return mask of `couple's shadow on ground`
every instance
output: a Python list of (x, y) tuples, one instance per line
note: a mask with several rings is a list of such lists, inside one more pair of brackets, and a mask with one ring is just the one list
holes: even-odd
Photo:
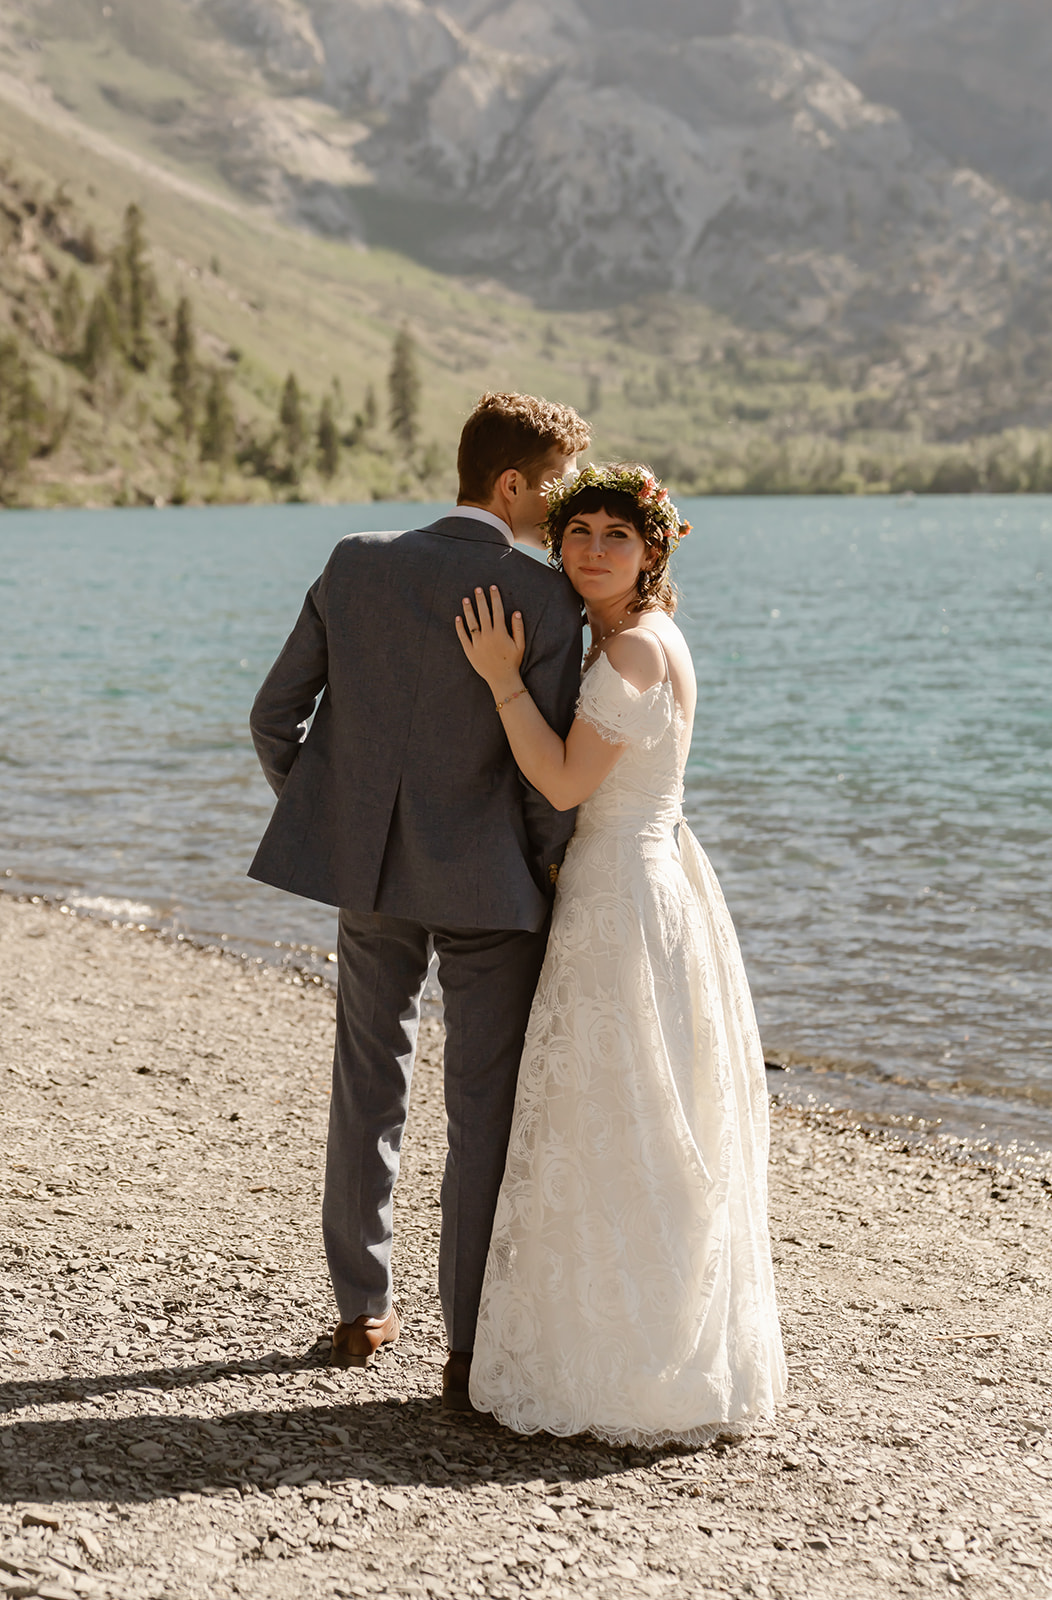
[[(146, 1501), (188, 1493), (210, 1494), (289, 1486), (303, 1490), (353, 1480), (389, 1491), (422, 1486), (470, 1489), (484, 1483), (544, 1482), (573, 1484), (652, 1465), (684, 1453), (673, 1446), (651, 1451), (618, 1448), (587, 1437), (517, 1436), (485, 1417), (443, 1411), (436, 1395), (402, 1400), (355, 1396), (355, 1373), (334, 1373), (325, 1367), (326, 1339), (298, 1358), (274, 1351), (260, 1358), (98, 1375), (8, 1382), (0, 1386), (0, 1411), (9, 1415), (0, 1433), (0, 1500), (30, 1502)], [(228, 1397), (211, 1392), (200, 1415), (173, 1414), (148, 1407), (132, 1416), (12, 1417), (10, 1412), (133, 1392), (143, 1399), (233, 1380), (265, 1383), (267, 1407), (244, 1406), (244, 1390)]]

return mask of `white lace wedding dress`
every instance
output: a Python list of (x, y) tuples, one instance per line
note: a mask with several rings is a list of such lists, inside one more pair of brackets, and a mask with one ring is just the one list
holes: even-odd
[(667, 680), (639, 695), (601, 653), (584, 678), (577, 714), (627, 750), (593, 796), (581, 806), (559, 881), (550, 939), (525, 1042), (510, 1146), (488, 1259), (470, 1381), (472, 1402), (518, 1432), (589, 1433), (614, 1443), (698, 1443), (771, 1414), (786, 1385), (766, 1217), (768, 1112), (763, 1060), (751, 1000), (734, 929), (714, 872), (680, 816), (685, 743), (671, 685)]

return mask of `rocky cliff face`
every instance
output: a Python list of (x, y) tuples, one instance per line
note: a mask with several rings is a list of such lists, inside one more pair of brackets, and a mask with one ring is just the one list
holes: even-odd
[[(636, 0), (203, 0), (221, 26), (252, 45), (265, 72), (287, 89), (302, 83), (344, 118), (343, 131), (289, 133), (290, 107), (222, 110), (228, 125), (227, 171), (242, 167), (258, 192), (285, 193), (288, 207), (335, 231), (380, 233), (400, 213), (402, 246), (451, 269), (498, 275), (555, 304), (614, 301), (654, 290), (696, 294), (754, 325), (866, 344), (888, 327), (953, 323), (960, 332), (988, 330), (1012, 315), (1015, 280), (1045, 281), (1049, 224), (1005, 189), (1006, 173), (1026, 195), (1041, 192), (1040, 117), (1013, 134), (1005, 118), (1012, 67), (1028, 37), (1036, 62), (1052, 47), (1052, 22), (1040, 23), (1039, 0), (999, 0), (998, 25), (978, 0), (914, 0), (905, 17), (899, 0), (649, 0), (644, 27)], [(961, 164), (961, 151), (985, 152), (992, 178)], [(987, 108), (986, 120), (960, 111), (961, 93)]]
[(1044, 0), (808, 0), (571, 0), (164, 0), (193, 30), (218, 30), (244, 66), (237, 95), (204, 93), (157, 137), (211, 158), (237, 186), (312, 227), (397, 245), (447, 269), (496, 276), (553, 305), (610, 303), (657, 291), (700, 296), (745, 324), (867, 348), (893, 330), (942, 328), (985, 337), (1017, 320), (1043, 337), (1052, 327), (1052, 223), (1035, 201), (1052, 191), (1052, 13)]
[[(904, 7), (899, 0), (736, 0), (735, 26), (746, 33), (766, 35), (811, 52), (836, 65), (868, 95), (901, 111), (912, 129), (952, 162), (973, 167), (1020, 193), (1036, 199), (1052, 199), (1052, 13), (1046, 0), (912, 0)], [(591, 0), (594, 5), (617, 4), (617, 0)]]
[(890, 30), (874, 40), (852, 69), (863, 91), (896, 106), (919, 135), (927, 139), (950, 160), (978, 169), (1015, 191), (1036, 200), (1052, 200), (1052, 10), (1046, 0), (999, 0), (994, 4), (973, 0), (957, 4), (944, 24), (900, 39)]
[(211, 9), (216, 20), (236, 39), (256, 51), (267, 74), (279, 87), (296, 92), (310, 92), (321, 88), (324, 76), (325, 56), (309, 17), (293, 0), (257, 0), (253, 5), (245, 5), (239, 0), (214, 0)]

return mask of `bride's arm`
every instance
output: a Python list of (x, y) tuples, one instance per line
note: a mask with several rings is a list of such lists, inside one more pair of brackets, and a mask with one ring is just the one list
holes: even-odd
[[(464, 616), (455, 618), (457, 633), (470, 663), (491, 688), (516, 762), (525, 777), (557, 810), (571, 809), (589, 797), (613, 768), (626, 746), (610, 743), (591, 724), (576, 717), (565, 742), (553, 731), (533, 702), (520, 676), (525, 637), (521, 613), (513, 614), (511, 635), (507, 631), (499, 590), (492, 585), (488, 602), (481, 588), (475, 590), (475, 605), (464, 599)], [(639, 691), (648, 688), (664, 676), (659, 647), (645, 634), (631, 633), (612, 640), (606, 650), (612, 665)]]

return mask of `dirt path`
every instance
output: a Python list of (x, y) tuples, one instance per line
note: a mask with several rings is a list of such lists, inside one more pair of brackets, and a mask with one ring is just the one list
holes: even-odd
[(434, 1282), (442, 1126), (438, 1024), (427, 1025), (400, 1188), (396, 1271), (404, 1341), (369, 1373), (329, 1374), (318, 1341), (334, 1320), (320, 1252), (318, 1209), (332, 1015), (332, 994), (276, 971), (0, 897), (0, 1076), (3, 1154), (0, 1483), (0, 1591), (11, 1595), (127, 1597), (503, 1596), (688, 1597), (715, 1594), (849, 1600), (919, 1591), (1052, 1598), (1052, 1299), (1049, 1178), (960, 1163), (775, 1112), (772, 1217), (792, 1389), (778, 1423), (735, 1447), (650, 1455), (540, 1437), (522, 1440), (478, 1420), (444, 1417), (435, 1400), (444, 1350)]

